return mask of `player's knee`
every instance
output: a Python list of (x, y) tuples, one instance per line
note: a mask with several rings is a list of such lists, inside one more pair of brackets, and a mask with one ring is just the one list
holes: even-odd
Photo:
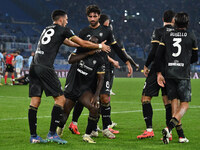
[(142, 96), (141, 100), (142, 104), (146, 104), (151, 103), (151, 97), (147, 96)]
[(104, 94), (100, 95), (100, 98), (101, 104), (109, 104), (110, 102), (110, 98), (107, 94)]
[(30, 105), (36, 108), (38, 108), (41, 102), (41, 98), (39, 97), (33, 97), (32, 96)]
[(55, 104), (59, 105), (63, 107), (66, 101), (65, 97), (63, 96), (65, 95), (60, 95), (62, 96), (54, 97), (55, 103)]
[(98, 115), (98, 108), (93, 106), (92, 105), (89, 109), (90, 114), (93, 116), (97, 117)]

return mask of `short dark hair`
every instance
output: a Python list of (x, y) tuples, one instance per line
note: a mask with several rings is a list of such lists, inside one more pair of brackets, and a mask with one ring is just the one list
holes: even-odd
[(171, 10), (168, 10), (164, 12), (163, 17), (163, 21), (166, 22), (171, 23), (173, 18), (174, 18), (175, 14), (175, 12)]
[(65, 16), (67, 13), (63, 10), (54, 10), (51, 15), (52, 20), (55, 21), (56, 21), (61, 17)]
[(184, 12), (179, 12), (181, 13), (177, 13), (175, 16), (175, 26), (178, 28), (187, 28), (189, 23), (189, 18), (188, 14)]
[(110, 20), (110, 18), (105, 14), (101, 14), (99, 21), (100, 24), (103, 25), (105, 21)]
[(86, 9), (86, 13), (88, 17), (90, 13), (96, 13), (100, 15), (101, 13), (101, 12), (100, 8), (96, 5), (89, 5)]

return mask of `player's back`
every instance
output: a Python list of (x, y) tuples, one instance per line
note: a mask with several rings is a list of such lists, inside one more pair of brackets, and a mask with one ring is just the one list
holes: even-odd
[(69, 38), (75, 35), (73, 33), (69, 28), (66, 28), (56, 24), (54, 24), (45, 28), (42, 33), (40, 37), (35, 55), (34, 60), (34, 64), (38, 64), (43, 65), (50, 67), (53, 67), (53, 64), (56, 56), (59, 50), (59, 48), (65, 39), (65, 38)]
[(193, 49), (196, 48), (196, 39), (194, 33), (191, 32), (186, 30), (181, 30), (177, 29), (164, 35), (163, 40), (166, 47), (166, 52), (165, 56), (166, 62), (166, 77), (169, 78), (189, 79), (190, 77), (190, 63)]
[(23, 57), (21, 55), (17, 55), (19, 56), (16, 56), (15, 61), (16, 59), (16, 68), (21, 68), (23, 64)]

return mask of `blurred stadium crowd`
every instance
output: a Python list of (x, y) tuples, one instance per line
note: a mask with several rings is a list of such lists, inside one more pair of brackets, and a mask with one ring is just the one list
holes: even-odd
[[(77, 35), (81, 28), (88, 26), (88, 22), (85, 13), (86, 6), (92, 4), (96, 4), (101, 8), (103, 13), (108, 14), (111, 18), (115, 36), (123, 42), (128, 53), (143, 67), (144, 62), (146, 59), (151, 48), (150, 46), (151, 34), (155, 28), (162, 26), (162, 15), (165, 10), (171, 9), (177, 12), (184, 11), (188, 13), (190, 17), (190, 24), (189, 28), (194, 31), (200, 44), (200, 10), (199, 12), (200, 5), (199, 0), (168, 0), (167, 2), (164, 0), (156, 1), (140, 0), (142, 1), (134, 0), (84, 0), (30, 0), (26, 1), (22, 0), (7, 0), (0, 4), (0, 49), (5, 49), (8, 51), (20, 50), (25, 59), (29, 57), (32, 51), (35, 51), (36, 45), (41, 32), (46, 25), (51, 24), (50, 13), (55, 9), (63, 9), (67, 11), (69, 20), (68, 26), (74, 30)], [(56, 61), (55, 69), (66, 69), (67, 60), (66, 59), (73, 49), (68, 47), (62, 46)], [(196, 67), (197, 70), (200, 72), (200, 67)]]

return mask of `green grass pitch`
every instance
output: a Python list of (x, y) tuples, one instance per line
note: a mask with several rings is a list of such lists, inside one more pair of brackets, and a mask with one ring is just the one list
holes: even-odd
[[(69, 118), (64, 133), (63, 139), (67, 140), (69, 144), (63, 145), (59, 145), (55, 143), (39, 144), (29, 144), (29, 137), (30, 139), (27, 115), (30, 99), (28, 96), (28, 86), (1, 86), (0, 89), (0, 150), (40, 150), (79, 149), (99, 149), (103, 150), (107, 149), (111, 150), (112, 149), (130, 149), (172, 149), (191, 150), (199, 149), (200, 127), (199, 128), (200, 120), (199, 122), (200, 106), (200, 94), (199, 90), (200, 80), (192, 80), (192, 101), (190, 104), (190, 108), (183, 118), (182, 121), (184, 132), (186, 136), (190, 141), (189, 143), (179, 144), (176, 130), (173, 130), (173, 141), (166, 145), (165, 145), (160, 141), (161, 135), (161, 131), (165, 126), (165, 113), (163, 104), (160, 96), (152, 99), (152, 105), (154, 110), (153, 115), (153, 125), (155, 136), (154, 138), (139, 140), (135, 138), (145, 130), (145, 125), (141, 109), (142, 109), (140, 100), (144, 82), (144, 78), (117, 78), (114, 80), (113, 91), (117, 94), (111, 97), (112, 114), (111, 117), (113, 121), (118, 123), (118, 125), (115, 129), (120, 131), (120, 134), (116, 135), (116, 139), (107, 139), (99, 132), (99, 137), (93, 139), (98, 143), (94, 144), (86, 143), (82, 141), (82, 136), (85, 132), (87, 121), (88, 112), (85, 108), (82, 117), (80, 117), (78, 127), (82, 135), (72, 135), (67, 127), (71, 121), (71, 115)], [(43, 95), (41, 104), (38, 113), (38, 125), (37, 132), (41, 137), (45, 138), (48, 132), (50, 124), (50, 116), (53, 105), (53, 98)], [(65, 79), (61, 79), (62, 85), (64, 86)], [(98, 125), (102, 127), (101, 120)]]

